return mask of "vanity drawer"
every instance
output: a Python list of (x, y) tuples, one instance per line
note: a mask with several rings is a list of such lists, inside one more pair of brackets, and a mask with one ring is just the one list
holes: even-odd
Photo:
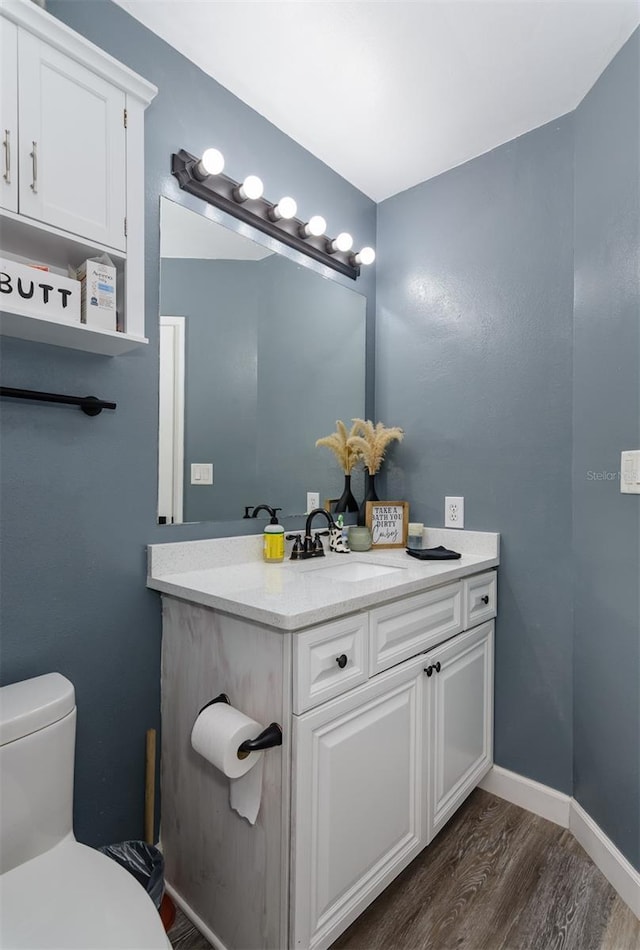
[(494, 570), (468, 578), (463, 580), (464, 594), (464, 629), (469, 629), (496, 616), (497, 592), (497, 574)]
[(370, 613), (370, 675), (374, 675), (420, 653), (454, 635), (462, 630), (462, 582), (458, 582), (373, 609)]
[(296, 634), (293, 638), (293, 712), (299, 714), (368, 680), (368, 618), (366, 614), (355, 615)]

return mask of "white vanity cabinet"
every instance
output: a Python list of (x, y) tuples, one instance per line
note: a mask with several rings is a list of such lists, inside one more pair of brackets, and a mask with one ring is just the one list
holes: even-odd
[[(162, 837), (169, 887), (228, 950), (326, 950), (368, 905), (433, 838), (491, 767), (493, 720), (493, 641), (496, 600), (495, 570), (482, 570), (302, 629), (280, 630), (190, 601), (184, 586), (163, 595), (162, 766)], [(228, 781), (190, 748), (190, 733), (199, 709), (221, 691), (261, 724), (277, 719), (283, 726), (283, 747), (266, 751), (261, 807), (254, 828), (230, 810)], [(476, 607), (483, 622), (474, 624)]]
[(0, 133), (2, 137), (2, 177), (0, 181), (0, 256), (20, 263), (44, 266), (53, 274), (66, 277), (69, 268), (106, 253), (116, 269), (117, 327), (107, 329), (44, 315), (41, 310), (19, 312), (0, 299), (0, 334), (114, 356), (147, 342), (144, 331), (144, 111), (157, 92), (154, 86), (29, 0), (5, 0), (0, 6), (1, 75), (0, 102)]
[[(492, 763), (493, 703), (493, 621), (447, 640), (443, 645), (370, 679), (366, 685), (293, 719), (292, 800), (292, 947), (325, 950), (404, 867), (429, 843), (490, 768)], [(413, 597), (407, 615), (414, 615)]]

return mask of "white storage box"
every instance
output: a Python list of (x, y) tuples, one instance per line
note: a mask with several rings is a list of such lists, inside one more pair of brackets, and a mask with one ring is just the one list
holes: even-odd
[(80, 323), (81, 307), (81, 292), (80, 283), (76, 280), (8, 259), (0, 258), (0, 310), (24, 314), (61, 323)]
[(89, 259), (77, 268), (76, 275), (81, 285), (81, 321), (89, 327), (115, 331), (117, 327), (116, 322), (116, 268), (98, 259), (94, 260)]

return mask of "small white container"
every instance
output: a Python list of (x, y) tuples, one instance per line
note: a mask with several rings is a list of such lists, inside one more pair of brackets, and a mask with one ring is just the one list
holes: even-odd
[(116, 331), (117, 327), (116, 316), (116, 268), (98, 259), (89, 259), (77, 268), (76, 274), (81, 286), (81, 322), (92, 328)]

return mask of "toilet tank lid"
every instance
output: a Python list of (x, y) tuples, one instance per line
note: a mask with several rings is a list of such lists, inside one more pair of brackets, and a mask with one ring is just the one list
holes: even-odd
[(60, 673), (49, 673), (0, 688), (0, 746), (33, 733), (61, 719), (73, 710), (75, 703), (75, 694), (73, 684)]

